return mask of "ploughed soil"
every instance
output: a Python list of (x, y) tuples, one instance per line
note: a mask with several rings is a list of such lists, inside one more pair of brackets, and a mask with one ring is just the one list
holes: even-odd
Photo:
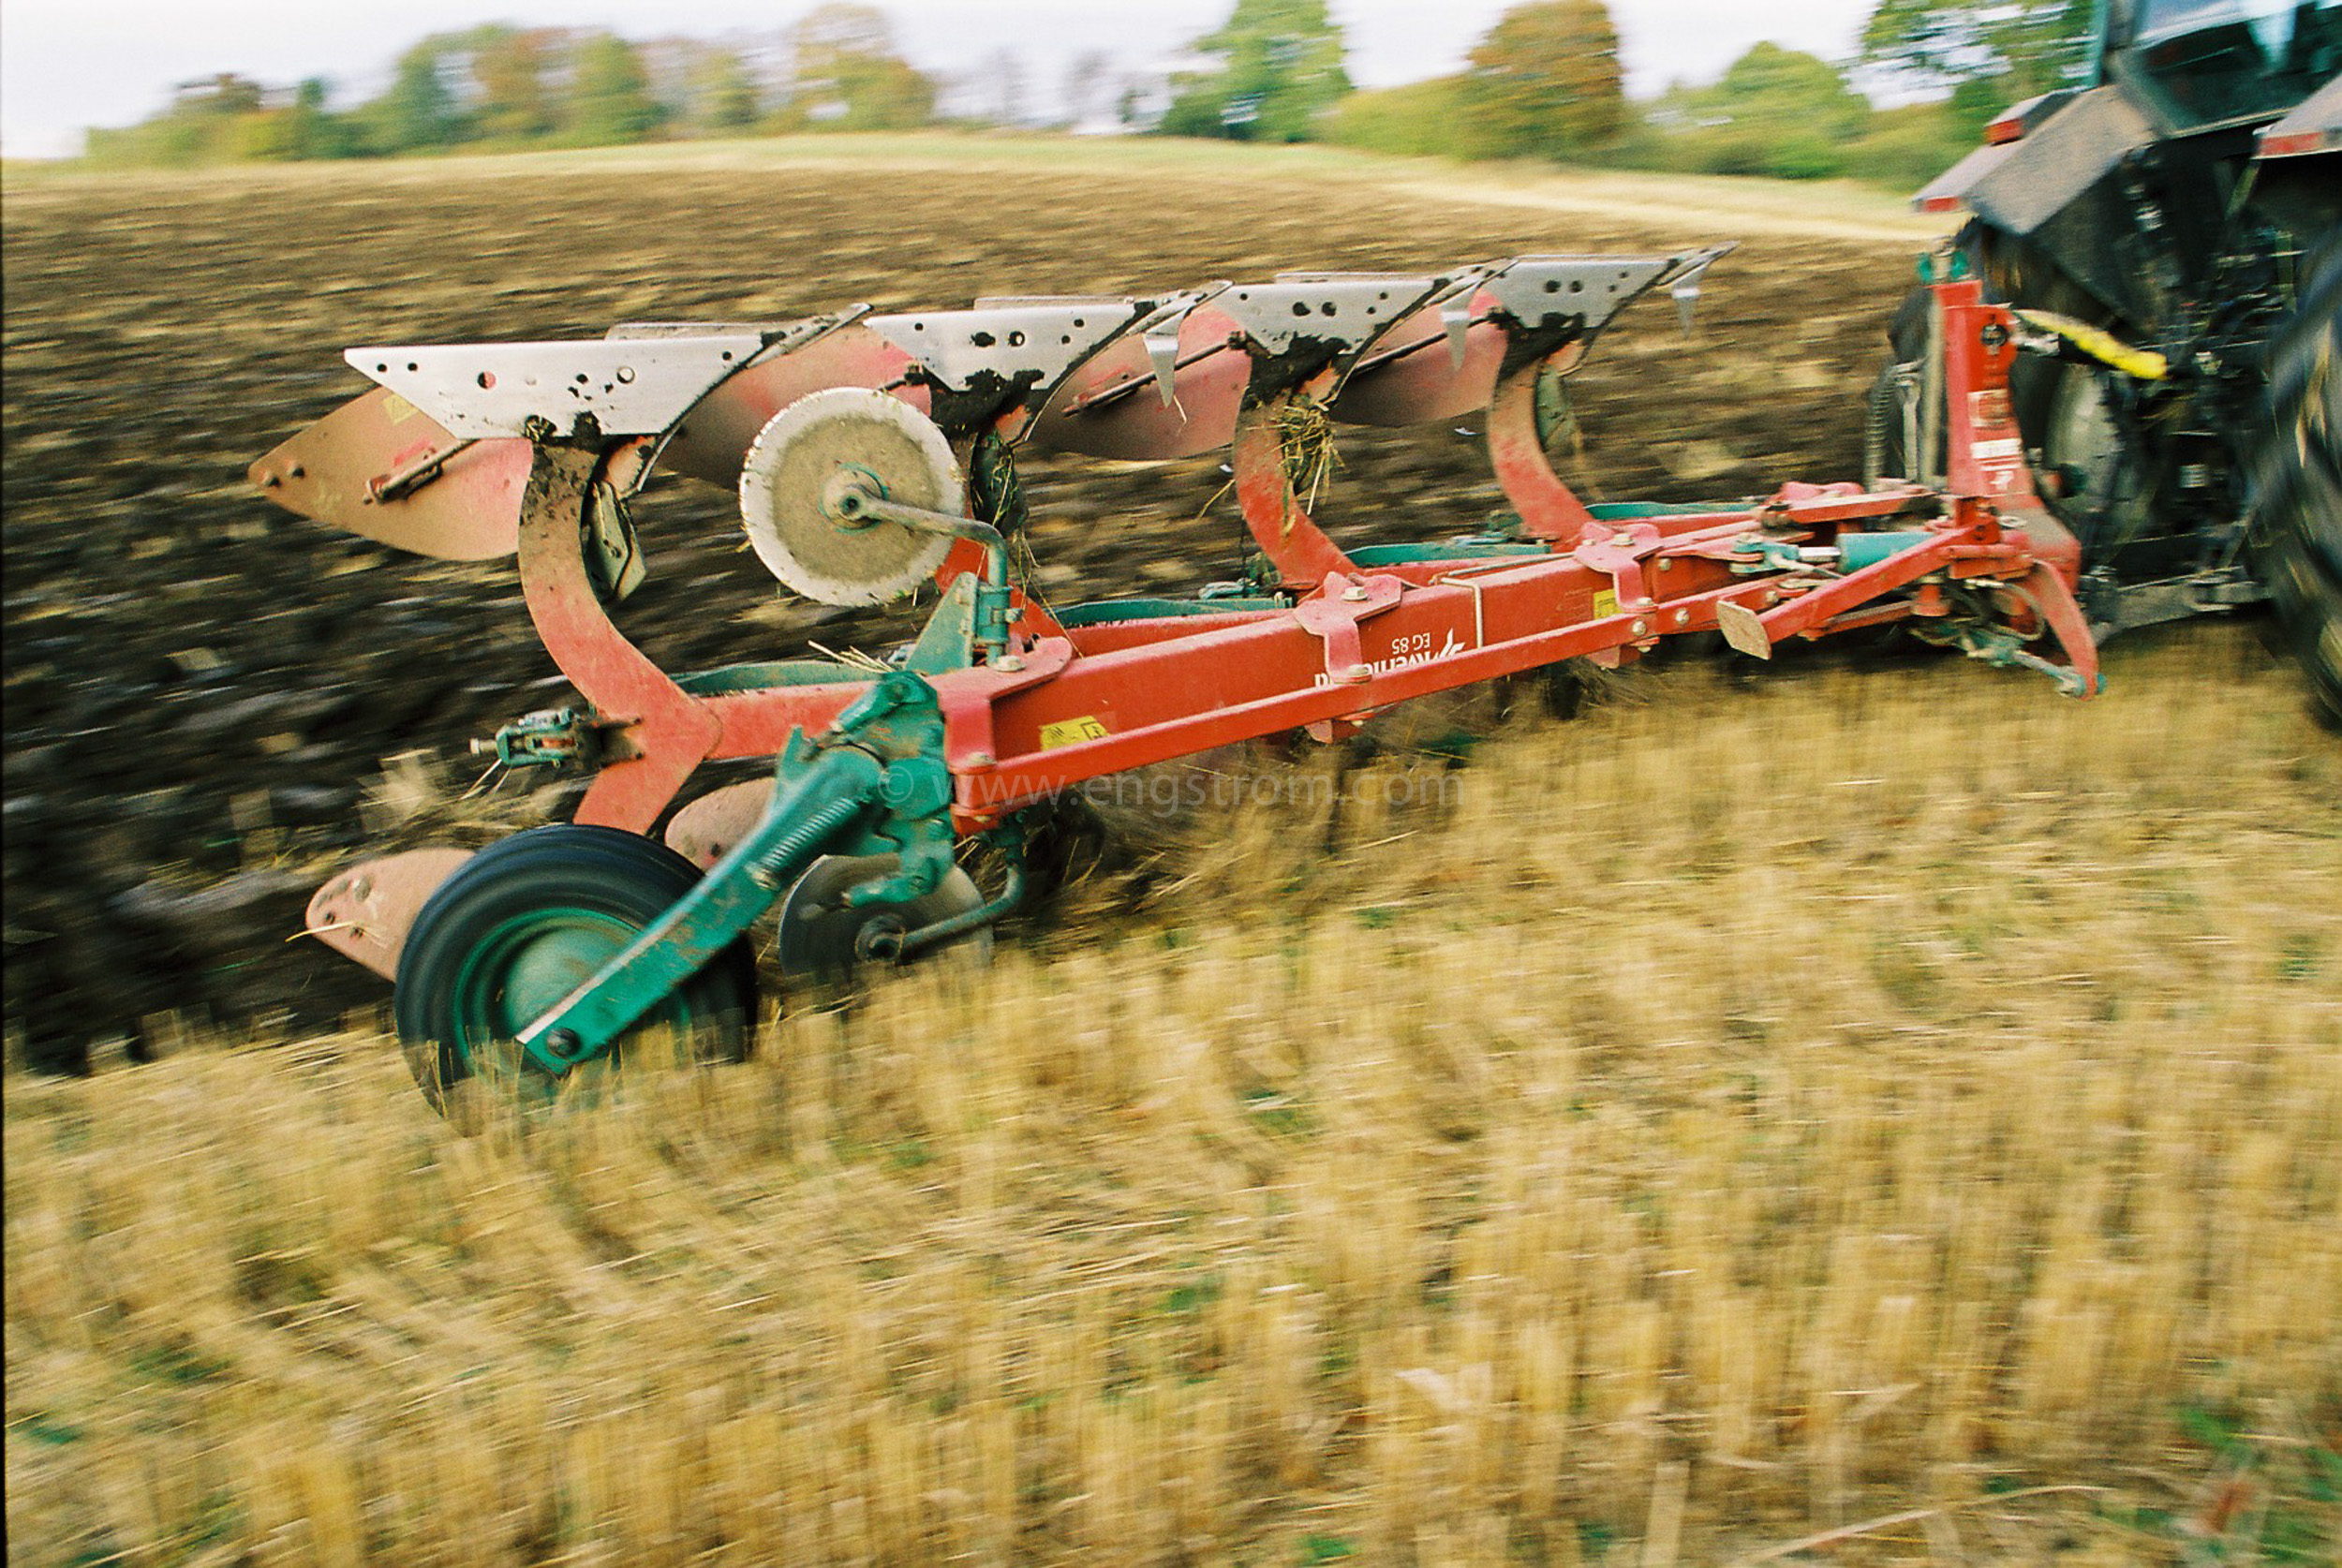
[[(977, 294), (1156, 290), (1297, 267), (1417, 271), (1519, 252), (1668, 248), (1739, 237), (1717, 216), (1623, 222), (1363, 181), (1313, 182), (1264, 158), (1258, 176), (1081, 170), (937, 165), (602, 168), (548, 159), (28, 183), (7, 193), (5, 235), (6, 1008), (9, 1029), (36, 1059), (68, 1064), (94, 1040), (144, 1040), (186, 1019), (274, 1029), (324, 1024), (385, 998), (381, 983), (311, 942), (292, 942), (309, 890), (361, 849), (488, 832), (482, 820), (557, 808), (556, 789), (525, 778), (467, 814), (431, 805), (434, 786), (472, 782), (466, 743), (566, 690), (528, 625), (510, 562), (467, 567), (407, 557), (280, 511), (245, 484), (251, 459), (367, 386), (339, 357), (353, 344), (592, 336), (622, 319), (781, 320), (867, 299), (883, 309), (961, 304)], [(1690, 337), (1662, 299), (1624, 316), (1574, 382), (1583, 444), (1559, 443), (1562, 470), (1608, 499), (1734, 496), (1859, 472), (1861, 392), (1908, 270), (1909, 244), (1797, 236), (1773, 223), (1714, 269)], [(916, 625), (901, 613), (845, 613), (789, 599), (745, 552), (729, 496), (682, 483), (639, 514), (652, 575), (619, 620), (671, 669), (899, 641)], [(1057, 601), (1235, 576), (1238, 525), (1214, 459), (1139, 470), (1052, 457), (1028, 467), (1040, 587)], [(1462, 429), (1339, 433), (1340, 467), (1318, 510), (1339, 537), (1426, 538), (1469, 530), (1502, 503), (1468, 420)], [(385, 759), (419, 749), (440, 761), (385, 772)]]

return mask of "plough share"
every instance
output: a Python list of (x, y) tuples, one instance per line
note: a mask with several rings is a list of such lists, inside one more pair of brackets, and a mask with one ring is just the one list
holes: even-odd
[[(754, 1008), (745, 934), (777, 904), (783, 970), (826, 976), (982, 935), (1023, 893), (1023, 848), (1052, 797), (1093, 778), (1286, 731), (1334, 738), (1398, 703), (1571, 659), (1629, 661), (1665, 638), (1710, 631), (1759, 658), (1780, 643), (1899, 620), (1979, 658), (2042, 670), (2077, 696), (2097, 688), (2095, 647), (2073, 596), (2079, 549), (2034, 496), (2006, 385), (2024, 329), (1964, 278), (1934, 285), (1947, 351), (1945, 487), (1787, 484), (1767, 499), (1726, 506), (1583, 505), (1547, 461), (1538, 398), (1632, 300), (1667, 288), (1688, 315), (1704, 273), (1729, 246), (1663, 256), (1527, 256), (1431, 274), (1295, 274), (1153, 297), (1004, 297), (960, 310), (879, 316), (865, 307), (778, 326), (631, 325), (600, 340), (351, 349), (348, 362), (379, 384), (256, 463), (254, 481), (289, 509), (424, 555), (481, 561), (515, 554), (532, 621), (581, 703), (508, 724), (493, 744), (502, 762), (593, 767), (573, 822), (523, 833), (482, 851), (417, 850), (351, 867), (317, 894), (308, 928), (394, 983), (394, 1013), (419, 1082), (436, 1105), (493, 1061), (547, 1087), (652, 1022), (692, 1028), (736, 1050)], [(781, 584), (829, 604), (881, 604), (934, 584), (934, 612), (892, 669), (798, 658), (671, 675), (630, 643), (609, 616), (643, 571), (627, 500), (656, 471), (736, 487), (749, 543)], [(1012, 578), (1007, 536), (1019, 518), (1013, 455), (1025, 444), (1130, 461), (1231, 451), (1234, 493), (1255, 551), (1244, 579), (1184, 599), (1127, 599), (1051, 609)], [(1400, 427), (1477, 412), (1511, 515), (1444, 543), (1339, 547), (1310, 513), (1330, 422)], [(670, 812), (704, 763), (771, 757), (774, 777), (716, 789)], [(995, 846), (1000, 886), (985, 891), (957, 862), (969, 838)]]

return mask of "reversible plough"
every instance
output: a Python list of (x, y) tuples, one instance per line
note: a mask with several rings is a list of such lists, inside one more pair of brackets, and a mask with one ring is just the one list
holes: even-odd
[[(862, 960), (899, 961), (982, 932), (1019, 899), (1026, 843), (1053, 796), (1097, 777), (1296, 729), (1331, 739), (1397, 703), (1574, 658), (1620, 663), (1670, 637), (1712, 631), (1760, 658), (1779, 643), (1904, 620), (1979, 658), (2043, 670), (2076, 695), (2096, 688), (2095, 647), (2073, 599), (2077, 546), (2035, 500), (2006, 388), (2021, 326), (1965, 279), (1934, 285), (1946, 350), (1945, 487), (1788, 484), (1760, 502), (1699, 507), (1581, 504), (1547, 461), (1538, 399), (1629, 302), (1665, 288), (1688, 311), (1721, 247), (1665, 256), (1528, 256), (1432, 274), (1295, 274), (1152, 298), (1001, 297), (960, 310), (879, 316), (863, 307), (778, 326), (630, 325), (599, 340), (352, 349), (348, 362), (379, 384), (254, 465), (255, 482), (291, 510), (423, 555), (481, 561), (516, 553), (528, 613), (581, 702), (510, 723), (493, 744), (505, 764), (575, 763), (596, 770), (571, 823), (529, 831), (482, 851), (417, 850), (351, 867), (318, 893), (308, 928), (340, 952), (393, 979), (399, 1033), (433, 1102), (492, 1058), (551, 1084), (648, 1022), (707, 1028), (736, 1047), (752, 1009), (745, 934), (777, 904), (783, 969), (831, 976)], [(656, 470), (737, 487), (749, 543), (781, 584), (828, 604), (878, 604), (934, 584), (934, 613), (892, 668), (799, 658), (671, 675), (630, 643), (608, 614), (643, 571), (628, 500)], [(1050, 609), (1011, 577), (1009, 537), (1022, 515), (1013, 453), (1024, 444), (1128, 461), (1232, 451), (1233, 490), (1256, 553), (1244, 579), (1184, 599), (1127, 599)], [(1400, 427), (1478, 412), (1511, 515), (1445, 543), (1338, 547), (1309, 512), (1332, 422)], [(772, 757), (773, 779), (729, 785), (673, 807), (703, 763)], [(981, 889), (957, 861), (971, 837), (993, 845), (996, 888)]]

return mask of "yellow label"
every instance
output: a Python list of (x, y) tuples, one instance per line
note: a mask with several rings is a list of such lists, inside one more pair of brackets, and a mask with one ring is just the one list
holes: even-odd
[(419, 411), (410, 402), (394, 393), (384, 398), (382, 407), (389, 422), (393, 426), (403, 423)]
[(1071, 719), (1045, 725), (1040, 730), (1040, 745), (1043, 750), (1106, 738), (1110, 732), (1095, 716), (1082, 716)]
[(1614, 589), (1602, 589), (1594, 592), (1593, 599), (1593, 616), (1597, 619), (1616, 615), (1619, 608), (1617, 594)]

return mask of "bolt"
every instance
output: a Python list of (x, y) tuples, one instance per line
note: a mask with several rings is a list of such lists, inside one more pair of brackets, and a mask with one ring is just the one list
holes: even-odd
[(1354, 584), (1343, 591), (1341, 597), (1345, 601), (1357, 602), (1366, 600), (1370, 596), (1363, 585)]
[(1020, 657), (1011, 656), (995, 660), (993, 667), (1002, 672), (1011, 673), (1021, 672), (1025, 667), (1025, 662)]
[(1635, 636), (1639, 637), (1646, 635), (1649, 629), (1648, 622), (1642, 619), (1637, 619), (1631, 625), (1631, 630)]
[(545, 1038), (545, 1044), (551, 1053), (564, 1059), (571, 1058), (580, 1049), (582, 1043), (580, 1037), (575, 1031), (566, 1028), (558, 1028), (549, 1032)]
[(1688, 625), (1691, 617), (1688, 610), (1680, 609), (1673, 613), (1673, 624), (1680, 628)]
[(1666, 572), (1672, 570), (1672, 558), (1663, 557), (1658, 560), (1656, 570), (1661, 572)]
[(996, 759), (992, 752), (986, 750), (978, 750), (970, 753), (966, 760), (966, 765), (976, 768), (988, 768), (995, 765)]

